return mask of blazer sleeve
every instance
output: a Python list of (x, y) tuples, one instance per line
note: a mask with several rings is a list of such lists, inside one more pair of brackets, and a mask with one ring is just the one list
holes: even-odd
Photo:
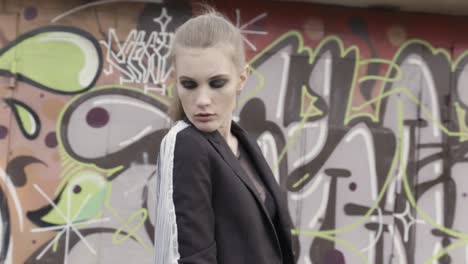
[(209, 159), (204, 138), (188, 133), (178, 133), (174, 151), (173, 182), (173, 200), (175, 209), (177, 232), (178, 247), (180, 256), (179, 264), (212, 264), (216, 263), (215, 224), (214, 217), (214, 213), (212, 207), (212, 185), (210, 173)]

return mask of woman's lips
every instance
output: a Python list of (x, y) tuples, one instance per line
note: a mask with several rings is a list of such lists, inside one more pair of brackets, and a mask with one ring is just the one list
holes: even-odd
[(212, 120), (215, 115), (214, 114), (206, 113), (200, 113), (195, 115), (195, 119), (200, 122), (208, 122)]

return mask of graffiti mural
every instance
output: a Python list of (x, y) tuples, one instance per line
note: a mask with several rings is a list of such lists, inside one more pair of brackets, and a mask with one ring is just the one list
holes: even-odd
[[(455, 209), (466, 195), (463, 186), (463, 167), (467, 156), (465, 104), (459, 95), (466, 66), (466, 52), (453, 60), (446, 50), (434, 48), (429, 43), (419, 40), (408, 40), (396, 53), (392, 60), (361, 58), (357, 47), (344, 47), (340, 38), (332, 37), (324, 38), (315, 49), (305, 46), (300, 33), (290, 32), (281, 37), (253, 59), (251, 65), (253, 73), (241, 102), (240, 121), (243, 126), (254, 132), (277, 174), (279, 182), (289, 190), (290, 211), (298, 229), (293, 232), (298, 235), (300, 250), (300, 263), (383, 263), (391, 259), (392, 263), (425, 263), (439, 259), (445, 263), (463, 263), (467, 256), (465, 236), (462, 225), (463, 214)], [(381, 80), (377, 94), (356, 105), (355, 90), (363, 87), (359, 85), (370, 80)], [(362, 75), (355, 69), (370, 62), (388, 65), (385, 75), (381, 76)], [(451, 78), (455, 78), (457, 86), (451, 88)], [(271, 98), (271, 92), (279, 96)]]
[[(463, 212), (468, 195), (468, 181), (465, 176), (468, 169), (468, 40), (449, 32), (428, 32), (415, 20), (424, 19), (415, 14), (401, 14), (403, 22), (395, 23), (391, 15), (368, 10), (345, 9), (302, 4), (255, 1), (212, 1), (243, 33), (251, 75), (238, 101), (235, 119), (256, 138), (279, 184), (287, 190), (290, 214), (295, 226), (292, 232), (300, 264), (341, 263), (468, 263), (468, 215)], [(172, 123), (166, 113), (171, 95), (169, 47), (175, 29), (198, 10), (190, 1), (153, 1), (133, 3), (101, 1), (75, 6), (56, 3), (64, 13), (41, 6), (25, 6), (19, 3), (11, 8), (20, 15), (19, 23), (0, 14), (0, 19), (19, 25), (0, 25), (0, 213), (0, 263), (129, 263), (153, 263), (155, 201), (155, 163), (160, 142)], [(442, 17), (440, 22), (460, 33), (468, 20)], [(6, 29), (17, 26), (15, 35)]]

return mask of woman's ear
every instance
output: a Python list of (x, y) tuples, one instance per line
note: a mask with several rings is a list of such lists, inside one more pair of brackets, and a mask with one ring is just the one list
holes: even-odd
[[(166, 86), (168, 90), (167, 92), (166, 90), (166, 94), (173, 95), (176, 90), (177, 81), (177, 77), (175, 72), (175, 68), (173, 66), (171, 70), (169, 73), (169, 75), (166, 81), (167, 85), (168, 86)], [(172, 90), (173, 91), (168, 91), (170, 90)]]
[(169, 79), (173, 80), (175, 81), (177, 76), (176, 75), (175, 67), (174, 64), (171, 68), (169, 75)]
[(250, 66), (247, 64), (243, 69), (241, 72), (240, 77), (240, 82), (238, 87), (237, 94), (240, 94), (243, 89), (248, 78), (250, 74)]

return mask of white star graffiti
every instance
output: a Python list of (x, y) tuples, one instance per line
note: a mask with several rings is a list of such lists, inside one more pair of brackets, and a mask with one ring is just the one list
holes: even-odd
[(71, 217), (71, 211), (70, 213), (71, 205), (71, 200), (70, 193), (68, 193), (67, 210), (66, 216), (48, 196), (37, 184), (34, 184), (34, 188), (40, 193), (49, 204), (53, 206), (53, 207), (66, 223), (65, 225), (61, 225), (57, 226), (42, 228), (35, 228), (31, 229), (31, 232), (46, 232), (58, 230), (61, 230), (54, 239), (50, 241), (48, 245), (44, 248), (36, 258), (38, 260), (43, 257), (43, 256), (61, 236), (65, 233), (66, 238), (65, 243), (65, 254), (64, 263), (66, 264), (68, 260), (69, 246), (69, 236), (70, 230), (74, 232), (86, 246), (92, 254), (96, 255), (96, 252), (76, 227), (109, 221), (109, 218), (98, 219), (85, 221), (77, 223), (73, 223), (79, 215), (84, 207), (88, 202), (91, 197), (90, 194), (86, 197), (73, 217)]
[(241, 23), (241, 19), (240, 10), (236, 8), (236, 28), (237, 26), (243, 35), (242, 36), (242, 37), (244, 41), (252, 50), (257, 51), (257, 49), (255, 45), (250, 41), (244, 35), (252, 34), (253, 35), (266, 35), (269, 33), (265, 31), (251, 30), (245, 29), (248, 27), (263, 19), (267, 16), (267, 13), (263, 13), (255, 17), (246, 23), (242, 25), (240, 25)]
[(408, 240), (409, 232), (411, 228), (412, 225), (417, 224), (425, 224), (424, 220), (418, 219), (417, 219), (411, 214), (409, 202), (406, 202), (405, 207), (405, 209), (403, 213), (394, 213), (393, 216), (398, 219), (400, 220), (404, 227), (404, 241), (407, 242)]

